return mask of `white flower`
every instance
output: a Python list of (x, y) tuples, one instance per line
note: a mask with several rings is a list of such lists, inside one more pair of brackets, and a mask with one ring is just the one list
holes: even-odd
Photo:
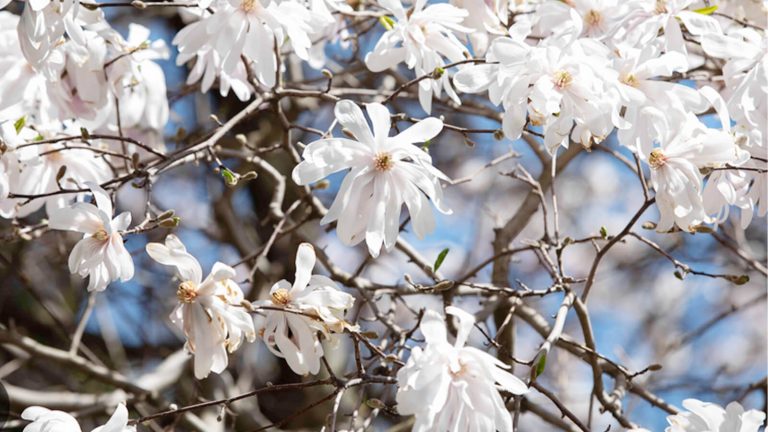
[(675, 224), (683, 230), (688, 230), (697, 225), (711, 221), (704, 207), (701, 195), (702, 179), (699, 168), (714, 167), (737, 160), (737, 149), (731, 135), (726, 131), (707, 128), (692, 113), (686, 113), (683, 118), (674, 116), (670, 119), (658, 114), (653, 120), (664, 135), (660, 138), (661, 146), (654, 149), (645, 157), (651, 167), (651, 184), (656, 192), (656, 202), (660, 215), (660, 220), (657, 226), (657, 231), (666, 231), (672, 228)]
[(638, 7), (634, 8), (620, 24), (622, 30), (614, 34), (614, 40), (618, 45), (641, 48), (657, 38), (658, 33), (663, 30), (661, 38), (667, 52), (675, 51), (687, 54), (684, 37), (681, 26), (683, 24), (688, 33), (694, 36), (700, 36), (713, 33), (723, 33), (719, 24), (713, 17), (685, 9), (691, 6), (699, 4), (696, 0), (647, 0), (634, 3)]
[(329, 331), (340, 332), (345, 328), (344, 312), (353, 306), (354, 300), (352, 296), (339, 290), (335, 282), (325, 276), (312, 274), (316, 258), (313, 247), (307, 243), (302, 243), (298, 249), (296, 257), (296, 272), (293, 286), (286, 280), (279, 281), (270, 290), (271, 299), (259, 304), (266, 306), (290, 309), (295, 312), (271, 310), (266, 310), (262, 336), (269, 349), (277, 356), (285, 358), (290, 368), (296, 373), (302, 375), (318, 373), (323, 349), (317, 335), (318, 330), (327, 338)]
[(670, 426), (666, 428), (664, 432), (757, 432), (763, 424), (766, 414), (758, 410), (744, 411), (743, 407), (737, 402), (730, 402), (725, 409), (715, 404), (703, 402), (695, 399), (687, 399), (683, 401), (683, 406), (689, 411), (666, 417)]
[(197, 260), (187, 252), (182, 242), (175, 235), (168, 235), (165, 240), (165, 244), (151, 243), (146, 244), (146, 251), (154, 260), (164, 265), (176, 267), (177, 273), (180, 282), (176, 293), (179, 303), (169, 318), (183, 331), (187, 339), (186, 347), (194, 356), (194, 372), (197, 379), (202, 379), (208, 376), (210, 372), (221, 373), (228, 364), (227, 352), (233, 352), (238, 349), (244, 336), (251, 343), (255, 338), (253, 320), (242, 305), (244, 298), (240, 287), (231, 279), (235, 277), (235, 270), (219, 261), (214, 264), (210, 274), (203, 280), (201, 267)]
[(748, 145), (768, 148), (768, 96), (768, 44), (764, 35), (750, 28), (738, 28), (730, 31), (728, 35), (716, 34), (708, 34), (702, 37), (702, 47), (708, 55), (727, 60), (723, 68), (729, 109), (736, 123), (735, 129), (748, 138)]
[(343, 181), (337, 196), (321, 223), (327, 223), (338, 220), (337, 233), (342, 242), (353, 246), (365, 239), (371, 256), (378, 257), (382, 244), (388, 251), (394, 247), (398, 234), (401, 209), (404, 202), (411, 216), (414, 231), (420, 238), (432, 231), (435, 225), (434, 217), (428, 203), (428, 197), (443, 214), (452, 213), (442, 202), (442, 190), (439, 180), (448, 180), (444, 174), (432, 166), (432, 160), (428, 153), (412, 144), (432, 140), (443, 128), (442, 120), (434, 118), (424, 119), (394, 137), (388, 137), (391, 123), (389, 111), (379, 103), (366, 104), (366, 109), (373, 125), (373, 133), (369, 127), (361, 109), (352, 101), (342, 100), (337, 103), (335, 109), (336, 118), (356, 139), (342, 138), (321, 139), (307, 145), (303, 153), (304, 160), (293, 171), (293, 180), (302, 186), (317, 181), (333, 173), (352, 168)]
[(42, 68), (49, 56), (61, 42), (65, 32), (77, 45), (84, 46), (91, 42), (91, 37), (85, 34), (82, 24), (93, 24), (102, 20), (103, 16), (101, 10), (91, 11), (84, 8), (81, 9), (79, 0), (33, 0), (26, 2), (18, 28), (18, 37), (23, 53), (31, 65), (37, 69)]
[(76, 203), (69, 208), (52, 209), (49, 213), (49, 225), (51, 229), (75, 231), (84, 234), (83, 239), (77, 243), (70, 254), (68, 263), (70, 271), (84, 277), (89, 276), (88, 291), (102, 291), (114, 280), (128, 281), (133, 277), (134, 269), (132, 258), (125, 247), (120, 232), (126, 230), (130, 224), (131, 218), (130, 212), (124, 212), (112, 219), (113, 209), (111, 198), (108, 193), (95, 183), (85, 182), (92, 192), (97, 205), (85, 203)]
[(502, 120), (502, 125), (505, 135), (512, 140), (519, 138), (526, 123), (526, 114), (531, 125), (543, 127), (545, 147), (552, 153), (560, 146), (568, 147), (569, 137), (587, 147), (606, 138), (615, 127), (627, 127), (626, 123), (619, 115), (621, 104), (618, 96), (612, 91), (618, 84), (618, 73), (609, 67), (610, 52), (607, 47), (592, 39), (579, 39), (563, 47), (554, 44), (532, 47), (523, 41), (529, 30), (526, 24), (516, 25), (510, 29), (511, 37), (498, 38), (492, 44), (486, 56), (487, 64), (468, 66), (456, 74), (454, 81), (458, 90), (473, 93), (488, 90), (490, 101), (495, 104), (502, 103), (505, 110)]
[(660, 80), (661, 77), (670, 77), (676, 72), (685, 72), (688, 68), (688, 63), (685, 55), (675, 51), (660, 54), (660, 49), (653, 45), (649, 45), (642, 49), (629, 49), (614, 60), (614, 67), (619, 73), (620, 84), (616, 87), (623, 104), (626, 108), (623, 118), (633, 126), (618, 131), (617, 135), (620, 143), (638, 153), (642, 157), (649, 153), (653, 145), (653, 139), (648, 133), (654, 126), (649, 124), (653, 119), (644, 115), (649, 107), (662, 111), (672, 110), (701, 112), (710, 107), (706, 99), (695, 89), (682, 84)]
[[(242, 77), (244, 70), (242, 58), (243, 54), (254, 63), (254, 72), (259, 81), (269, 87), (274, 86), (278, 64), (274, 54), (276, 42), (279, 49), (286, 38), (290, 39), (291, 46), (298, 57), (305, 60), (309, 58), (309, 49), (311, 45), (310, 34), (314, 32), (312, 21), (313, 15), (304, 5), (294, 1), (252, 0), (228, 0), (215, 3), (215, 10), (213, 14), (183, 28), (173, 39), (173, 44), (178, 46), (179, 54), (176, 63), (180, 65), (187, 62), (196, 56), (204, 58), (205, 69), (196, 71), (195, 77), (202, 77), (201, 91), (206, 92), (210, 88), (216, 76), (222, 74), (228, 77)], [(241, 97), (244, 93), (237, 93)]]
[[(66, 187), (82, 185), (89, 181), (100, 184), (112, 178), (112, 171), (100, 154), (86, 149), (66, 148), (63, 143), (35, 144), (39, 136), (46, 140), (62, 136), (80, 135), (79, 126), (71, 122), (46, 124), (36, 124), (34, 129), (25, 127), (17, 133), (11, 121), (0, 125), (0, 136), (9, 146), (17, 148), (14, 152), (21, 168), (10, 185), (10, 193), (26, 195), (41, 195), (60, 190), (59, 184)], [(74, 194), (56, 194), (29, 201), (25, 199), (10, 200), (0, 207), (10, 207), (7, 212), (19, 218), (28, 215), (45, 205), (49, 213), (52, 209), (66, 206), (73, 198)], [(63, 177), (57, 181), (56, 176), (66, 166)]]
[(545, 2), (537, 8), (536, 13), (538, 20), (537, 27), (541, 29), (543, 33), (569, 34), (573, 36), (582, 36), (596, 38), (608, 34), (626, 14), (630, 8), (638, 3), (637, 1), (601, 0), (574, 0), (567, 2), (557, 2), (553, 1)]
[[(383, 0), (378, 3), (393, 14), (396, 19), (391, 28), (382, 35), (372, 52), (368, 53), (365, 58), (366, 67), (375, 73), (394, 67), (403, 62), (419, 76), (426, 75), (445, 65), (443, 58), (447, 58), (452, 64), (466, 58), (467, 48), (459, 41), (454, 32), (468, 33), (472, 30), (460, 25), (469, 12), (448, 4), (435, 4), (425, 7), (427, 0), (417, 0), (412, 8), (407, 13), (399, 0)], [(425, 112), (430, 113), (433, 92), (439, 96), (443, 88), (455, 103), (461, 104), (450, 83), (447, 74), (443, 73), (439, 78), (420, 80), (419, 85), (419, 100)]]
[(473, 316), (458, 308), (449, 305), (445, 311), (459, 319), (458, 333), (454, 344), (448, 343), (444, 319), (434, 311), (427, 311), (422, 319), (420, 328), (426, 340), (426, 346), (423, 351), (419, 346), (413, 349), (406, 365), (397, 374), (399, 388), (396, 397), (399, 413), (404, 414), (414, 414), (417, 418), (412, 430), (417, 432), (436, 431), (457, 431), (478, 432), (493, 431), (512, 432), (512, 419), (499, 393), (502, 389), (518, 396), (527, 393), (528, 388), (522, 381), (505, 370), (509, 367), (488, 353), (465, 344), (475, 321)]
[(457, 8), (462, 10), (466, 10), (468, 13), (462, 24), (473, 31), (467, 35), (476, 56), (484, 55), (491, 41), (497, 37), (507, 33), (506, 24), (508, 17), (508, 13), (505, 6), (507, 6), (505, 1), (495, 0), (486, 2), (485, 0), (451, 0), (450, 3)]
[[(25, 427), (23, 432), (81, 432), (81, 429), (75, 418), (69, 414), (61, 411), (51, 410), (38, 406), (33, 406), (25, 409), (21, 415), (22, 419), (27, 420), (32, 422)], [(92, 432), (136, 432), (136, 426), (128, 426), (128, 410), (123, 402), (116, 407), (115, 411), (107, 423), (92, 430)]]
[[(123, 128), (137, 127), (142, 128), (149, 128), (162, 131), (169, 119), (169, 107), (167, 98), (165, 74), (160, 66), (152, 60), (169, 59), (169, 50), (162, 39), (150, 41), (150, 32), (148, 28), (131, 22), (127, 40), (123, 39), (116, 31), (111, 41), (119, 50), (106, 69), (109, 82), (112, 91), (119, 101), (120, 120)], [(117, 132), (116, 111), (110, 121)]]

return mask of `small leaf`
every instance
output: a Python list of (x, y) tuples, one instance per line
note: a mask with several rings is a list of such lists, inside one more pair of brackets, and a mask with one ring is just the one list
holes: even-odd
[(89, 140), (90, 138), (90, 134), (88, 130), (84, 127), (81, 127), (80, 130), (81, 134), (81, 138), (84, 140)]
[(674, 275), (677, 279), (682, 280), (684, 279), (684, 275), (681, 271), (677, 270), (674, 273)]
[(718, 10), (718, 5), (713, 5), (711, 6), (702, 8), (694, 10), (695, 13), (698, 13), (704, 15), (711, 15), (716, 11)]
[(449, 248), (446, 248), (441, 251), (437, 257), (433, 266), (433, 272), (437, 272), (440, 267), (445, 259), (449, 251)]
[(226, 167), (223, 167), (220, 172), (225, 181), (225, 183), (229, 186), (233, 186), (237, 185), (238, 181), (238, 176)]
[(539, 359), (536, 365), (535, 372), (536, 377), (541, 376), (543, 373), (545, 369), (547, 357), (547, 355), (545, 351)]
[(26, 123), (26, 116), (22, 116), (22, 117), (15, 121), (14, 123), (14, 127), (17, 134), (19, 134), (24, 127)]
[(599, 231), (602, 238), (605, 239), (608, 237), (608, 233), (606, 228), (605, 226), (601, 226)]

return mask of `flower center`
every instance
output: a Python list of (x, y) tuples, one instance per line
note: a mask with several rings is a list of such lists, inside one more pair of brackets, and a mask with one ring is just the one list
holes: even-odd
[(374, 158), (373, 165), (375, 170), (381, 172), (385, 172), (391, 170), (394, 164), (394, 160), (391, 154), (386, 152), (381, 152), (376, 154)]
[(651, 153), (649, 159), (649, 163), (652, 168), (657, 169), (666, 164), (667, 158), (661, 149), (654, 149)]
[(274, 304), (280, 304), (278, 305), (286, 306), (290, 301), (290, 296), (288, 290), (283, 288), (276, 289), (271, 295), (272, 301)]
[(655, 7), (655, 13), (658, 14), (663, 14), (668, 13), (667, 5), (667, 1), (665, 0), (656, 0)]
[(93, 234), (92, 237), (99, 241), (106, 241), (109, 236), (105, 229), (100, 229)]
[(596, 10), (592, 9), (587, 12), (584, 18), (585, 23), (589, 27), (595, 27), (601, 24), (602, 20), (602, 16), (600, 12)]
[(633, 74), (629, 73), (631, 74), (626, 75), (622, 80), (623, 83), (629, 86), (637, 88), (639, 85), (639, 81), (637, 77)]
[(258, 0), (242, 0), (240, 4), (240, 9), (245, 12), (247, 13), (252, 12), (261, 6), (260, 1)]
[(555, 72), (553, 78), (553, 82), (555, 86), (562, 90), (568, 87), (573, 81), (573, 77), (569, 71), (563, 70)]
[(190, 303), (194, 302), (198, 294), (196, 284), (191, 281), (183, 281), (178, 287), (176, 295), (179, 301), (183, 303)]
[(465, 362), (459, 360), (459, 369), (455, 371), (451, 370), (449, 370), (450, 375), (455, 379), (460, 378), (468, 371), (468, 368)]

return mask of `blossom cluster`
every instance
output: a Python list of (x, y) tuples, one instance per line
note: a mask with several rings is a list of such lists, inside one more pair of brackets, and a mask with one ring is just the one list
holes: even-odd
[[(374, 73), (405, 74), (406, 79), (382, 98), (359, 102), (326, 91), (312, 97), (334, 101), (334, 121), (318, 140), (298, 146), (289, 181), (307, 195), (319, 181), (341, 172), (344, 178), (319, 224), (333, 224), (339, 241), (350, 247), (364, 242), (371, 260), (399, 245), (404, 205), (413, 231), (421, 239), (438, 226), (434, 210), (450, 218), (443, 190), (451, 181), (430, 153), (430, 143), (449, 127), (433, 106), (470, 106), (499, 123), (497, 138), (537, 137), (552, 160), (574, 145), (590, 150), (613, 139), (637, 161), (636, 171), (651, 190), (659, 215), (655, 227), (660, 233), (715, 229), (737, 211), (740, 226), (745, 228), (768, 212), (768, 44), (764, 30), (718, 14), (692, 0), (449, 1), (445, 2), (378, 0), (370, 11), (375, 19), (370, 51), (360, 40), (350, 41), (347, 19), (362, 11), (343, 0), (202, 0), (184, 14), (185, 24), (172, 40), (177, 66), (189, 65), (187, 84), (205, 93), (215, 88), (223, 98), (232, 93), (239, 101), (310, 90), (283, 85), (289, 59), (316, 69), (334, 66), (325, 45), (353, 48), (360, 66)], [(110, 25), (99, 5), (73, 0), (29, 0), (19, 15), (0, 9), (0, 177), (0, 218), (17, 220), (46, 212), (40, 222), (49, 229), (83, 234), (69, 254), (68, 271), (88, 280), (87, 290), (97, 292), (135, 277), (134, 259), (125, 244), (131, 235), (151, 229), (147, 220), (133, 227), (130, 211), (116, 212), (116, 189), (134, 179), (153, 180), (143, 162), (169, 158), (163, 135), (170, 116), (165, 75), (158, 61), (171, 59), (171, 48), (140, 24), (131, 23), (126, 37)], [(263, 298), (249, 301), (235, 268), (217, 260), (207, 274), (177, 235), (167, 234), (163, 243), (149, 242), (144, 250), (156, 263), (174, 268), (176, 304), (169, 318), (183, 336), (198, 380), (227, 369), (230, 354), (258, 338), (297, 375), (319, 375), (324, 355), (344, 332), (360, 335), (359, 327), (344, 316), (358, 300), (329, 276), (314, 273), (318, 254), (309, 242), (297, 247), (294, 281), (277, 281)], [(446, 306), (446, 318), (432, 309), (424, 312), (419, 327), (425, 343), (414, 347), (397, 374), (398, 413), (415, 416), (414, 430), (513, 431), (512, 419), (504, 396), (526, 395), (531, 384), (508, 372), (509, 366), (469, 343), (476, 316), (455, 306)], [(669, 417), (669, 431), (758, 430), (765, 417), (734, 404), (724, 408), (688, 399), (684, 405), (689, 412)], [(27, 431), (81, 430), (75, 419), (66, 413), (31, 407), (22, 414)], [(424, 119), (392, 113), (390, 101), (411, 85)], [(131, 432), (126, 405), (119, 405), (110, 422), (93, 432)], [(722, 77), (698, 81), (695, 72), (709, 62), (720, 66)], [(446, 319), (457, 318), (456, 342), (450, 343)], [(280, 99), (273, 106), (280, 115)]]

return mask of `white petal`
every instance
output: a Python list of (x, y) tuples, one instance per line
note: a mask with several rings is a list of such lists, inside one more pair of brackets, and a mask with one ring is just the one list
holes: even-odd
[(399, 144), (406, 143), (411, 144), (418, 143), (422, 143), (435, 137), (443, 130), (443, 122), (437, 118), (429, 117), (415, 124), (391, 139), (392, 142), (396, 142)]
[(355, 137), (361, 142), (373, 147), (374, 141), (372, 134), (361, 109), (353, 102), (347, 100), (340, 100), (335, 107), (335, 116), (344, 127), (350, 130)]
[(296, 261), (295, 280), (291, 292), (292, 295), (300, 295), (306, 288), (312, 275), (316, 260), (316, 257), (314, 249), (312, 245), (308, 243), (301, 243), (298, 248), (296, 256)]

